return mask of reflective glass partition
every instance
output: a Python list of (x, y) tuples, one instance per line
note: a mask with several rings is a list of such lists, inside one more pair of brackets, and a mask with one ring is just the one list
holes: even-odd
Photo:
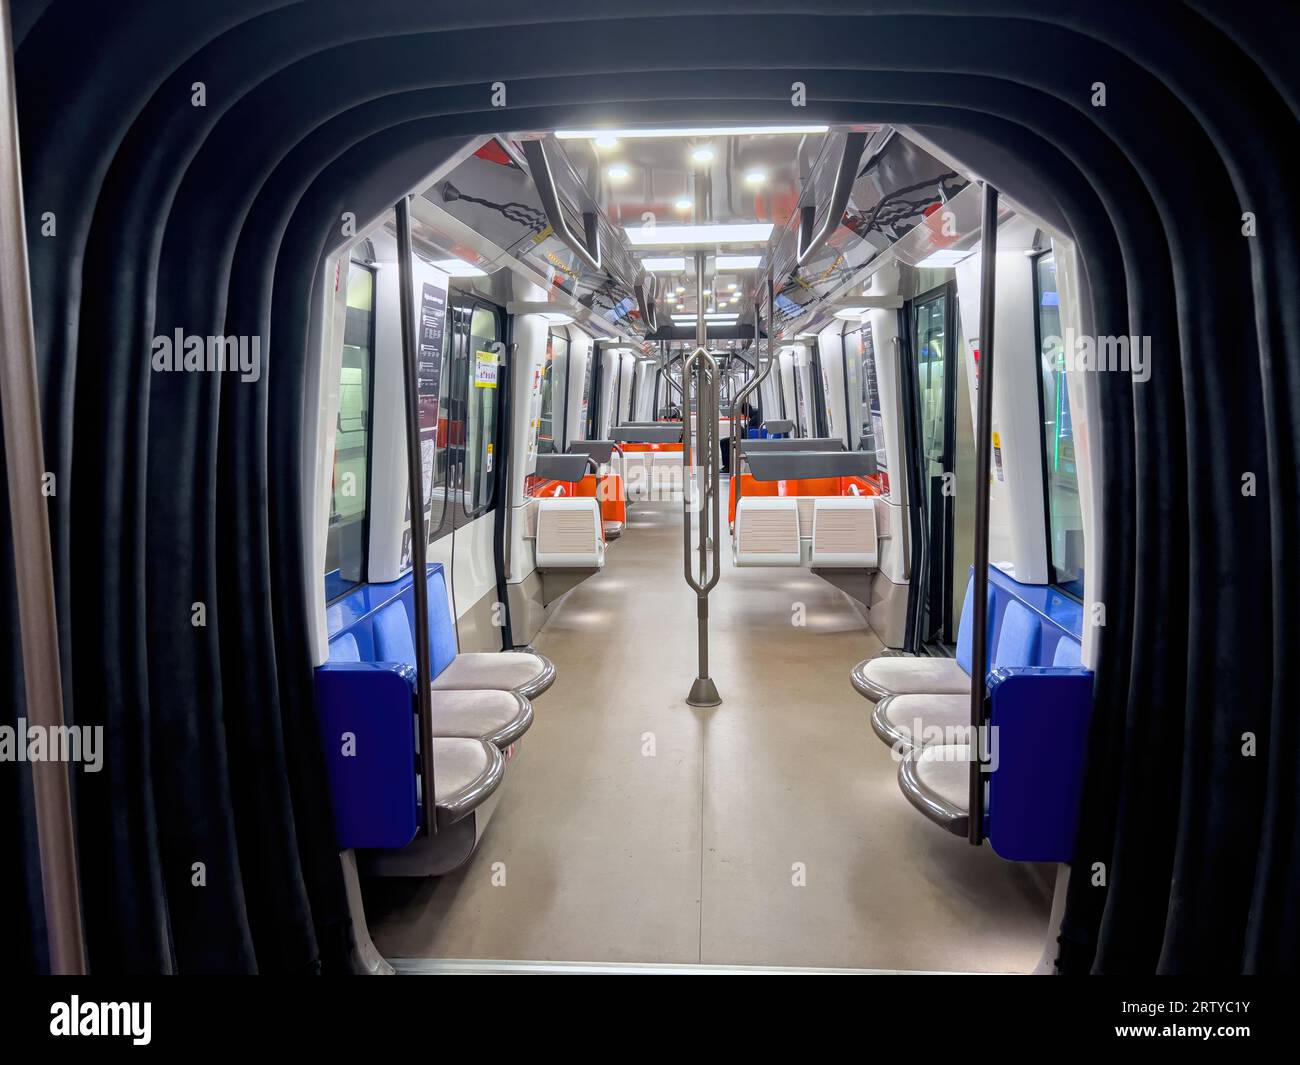
[(564, 413), (563, 406), (568, 361), (569, 341), (567, 337), (552, 332), (548, 336), (546, 353), (541, 373), (541, 392), (537, 431), (537, 452), (541, 454), (564, 451)]
[(501, 343), (499, 317), (495, 309), (477, 303), (470, 316), (467, 355), (469, 370), (467, 385), (465, 467), (463, 482), (465, 508), (468, 516), (475, 517), (487, 511), (492, 505), (494, 492), (495, 430), (500, 380), (504, 379), (504, 356)]
[(1035, 262), (1035, 279), (1044, 447), (1049, 559), (1052, 582), (1071, 594), (1082, 598), (1084, 546), (1082, 518), (1065, 368), (1065, 360), (1054, 254), (1040, 255)]
[(877, 474), (869, 479), (876, 483), (882, 494), (889, 494), (889, 474), (884, 440), (879, 392), (877, 381), (872, 326), (865, 322), (860, 328), (844, 334), (845, 388), (848, 400), (850, 447), (855, 450), (872, 452), (876, 458)]
[(339, 379), (339, 406), (336, 420), (332, 486), (324, 574), (327, 601), (341, 596), (364, 580), (367, 525), (369, 456), (374, 345), (374, 270), (360, 263), (350, 261), (347, 274), (346, 312)]

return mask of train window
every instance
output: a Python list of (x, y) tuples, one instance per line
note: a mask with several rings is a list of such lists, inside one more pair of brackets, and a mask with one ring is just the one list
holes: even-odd
[[(445, 307), (441, 326), (441, 358), (437, 383), (437, 411), (430, 471), (426, 470), (424, 478), (428, 540), (430, 544), (449, 530), (443, 528), (448, 511), (447, 500), (452, 464), (449, 444), (452, 435), (454, 382), (451, 373), (453, 335), (452, 320)], [(426, 455), (424, 460), (427, 464), (431, 461)], [(444, 305), (447, 297), (443, 292)]]
[(499, 376), (504, 373), (504, 350), (501, 341), (498, 316), (495, 310), (477, 304), (470, 318), (468, 345), (469, 374), (466, 419), (464, 486), (463, 501), (467, 515), (472, 518), (485, 513), (492, 505), (494, 492), (495, 436)]
[(367, 533), (369, 443), (374, 341), (374, 271), (360, 263), (350, 262), (346, 282), (346, 312), (339, 378), (339, 403), (336, 423), (332, 487), (326, 549), (325, 580), (327, 601), (339, 597), (364, 580)]
[(1049, 252), (1038, 257), (1035, 264), (1035, 289), (1041, 374), (1040, 379), (1043, 421), (1049, 560), (1053, 582), (1071, 594), (1081, 597), (1083, 593), (1083, 527), (1063, 350), (1058, 338), (1062, 336), (1055, 259)]

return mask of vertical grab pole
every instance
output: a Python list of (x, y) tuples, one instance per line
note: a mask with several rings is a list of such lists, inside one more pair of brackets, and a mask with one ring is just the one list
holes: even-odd
[[(48, 730), (63, 727), (63, 699), (48, 512), (40, 480), (45, 470), (20, 164), (9, 0), (0, 0), (0, 228), (8, 235), (0, 252), (0, 353), (0, 390), (10, 521), (12, 530), (21, 660), (28, 722)], [(30, 767), (49, 965), (54, 975), (83, 975), (87, 970), (72, 802), (69, 762), (56, 760), (33, 761)]]
[(970, 714), (973, 735), (970, 768), (968, 841), (977, 847), (983, 839), (984, 800), (984, 766), (987, 755), (984, 742), (984, 708), (988, 662), (989, 481), (991, 470), (991, 430), (993, 414), (995, 283), (996, 273), (998, 191), (986, 182), (983, 187), (981, 227), (981, 279), (979, 333), (979, 361), (976, 367), (978, 394), (977, 423), (975, 432), (977, 452), (973, 603), (973, 633)]
[(431, 673), (428, 601), (427, 538), (423, 501), (423, 469), (419, 437), (417, 332), (414, 299), (413, 255), (408, 197), (404, 196), (395, 204), (398, 251), (401, 329), (404, 375), (404, 392), (408, 466), (417, 685), (417, 704), (421, 761), (422, 808), (426, 834), (437, 834), (434, 768), (434, 742), (431, 702)]
[[(697, 596), (698, 664), (697, 676), (686, 699), (687, 704), (696, 707), (711, 707), (721, 704), (720, 694), (709, 674), (708, 655), (708, 595), (719, 579), (721, 562), (720, 511), (718, 486), (720, 458), (716, 425), (720, 414), (718, 398), (719, 374), (717, 363), (702, 345), (684, 362), (684, 465), (687, 453), (700, 456), (695, 490), (683, 491), (684, 577)], [(698, 558), (693, 559), (692, 530), (692, 503), (698, 498), (699, 528)], [(693, 442), (689, 428), (689, 408), (693, 380), (695, 387), (697, 418)], [(709, 557), (710, 543), (712, 548), (712, 569)], [(715, 426), (711, 432), (706, 426), (711, 422)]]

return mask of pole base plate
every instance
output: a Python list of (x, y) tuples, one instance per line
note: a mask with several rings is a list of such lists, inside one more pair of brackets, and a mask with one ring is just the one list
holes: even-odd
[(696, 678), (686, 699), (687, 705), (705, 708), (720, 705), (722, 701), (715, 684), (710, 677)]

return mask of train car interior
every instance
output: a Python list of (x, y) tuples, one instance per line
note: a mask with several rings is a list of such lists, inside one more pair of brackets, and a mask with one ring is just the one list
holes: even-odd
[[(514, 0), (476, 12), (400, 3), (141, 4), (131, 20), (70, 0), (6, 0), (5, 338), (16, 357), (5, 377), (8, 728), (98, 729), (103, 771), (5, 760), (11, 859), (3, 903), (27, 972), (549, 972), (832, 971), (997, 973), (1295, 971), (1298, 946), (1294, 671), (1300, 338), (1295, 201), (1279, 178), (1281, 140), (1296, 138), (1297, 83), (1262, 20), (1199, 3), (1150, 5), (1129, 16), (1059, 4), (837, 4), (709, 14), (674, 5), (569, 5), (543, 22)], [(627, 33), (652, 63), (609, 51)], [(1223, 77), (1211, 91), (1196, 72), (1207, 55)], [(1293, 8), (1273, 23), (1300, 37)]]

